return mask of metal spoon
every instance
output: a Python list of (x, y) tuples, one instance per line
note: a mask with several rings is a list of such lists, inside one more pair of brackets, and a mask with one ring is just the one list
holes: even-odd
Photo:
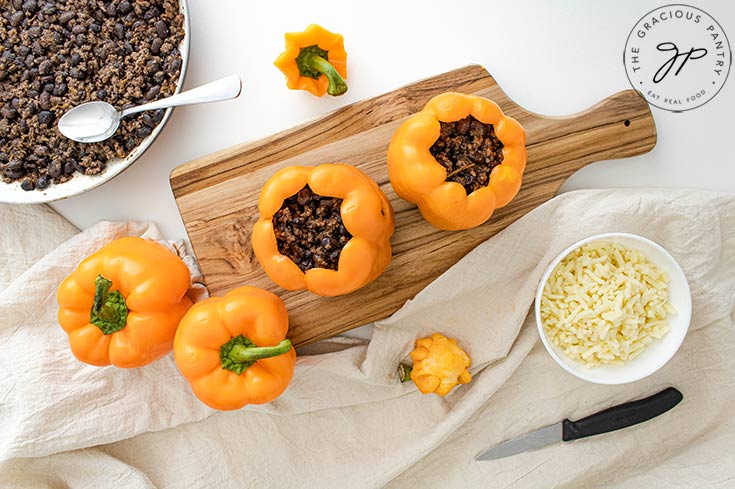
[(178, 94), (146, 104), (118, 111), (111, 105), (102, 101), (96, 101), (85, 103), (73, 108), (64, 114), (58, 121), (58, 128), (61, 133), (68, 138), (78, 142), (87, 143), (99, 142), (107, 139), (115, 133), (122, 118), (139, 112), (185, 105), (214, 102), (236, 98), (241, 92), (242, 84), (239, 75), (231, 75), (224, 78)]

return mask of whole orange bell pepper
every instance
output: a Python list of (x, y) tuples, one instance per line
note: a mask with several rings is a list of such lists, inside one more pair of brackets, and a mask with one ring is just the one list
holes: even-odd
[(189, 382), (196, 396), (203, 402), (214, 409), (223, 410), (238, 409), (248, 404), (262, 404), (272, 401), (284, 392), (293, 375), (296, 355), (290, 341), (285, 338), (288, 328), (288, 315), (284, 304), (275, 294), (255, 287), (245, 286), (231, 291), (223, 297), (213, 297), (198, 303), (191, 308), (181, 321), (174, 340), (174, 357), (180, 371)]
[(338, 96), (344, 94), (348, 88), (344, 79), (347, 78), (346, 62), (347, 56), (344, 47), (343, 36), (329, 31), (316, 24), (311, 24), (302, 32), (285, 33), (286, 50), (278, 56), (274, 63), (286, 76), (288, 88), (305, 90), (319, 97), (327, 93), (333, 96)]
[(71, 351), (80, 361), (97, 366), (113, 365), (125, 368), (139, 367), (151, 363), (171, 350), (174, 336), (180, 320), (192, 304), (186, 293), (190, 285), (189, 270), (180, 258), (161, 244), (136, 237), (125, 237), (111, 242), (84, 260), (60, 285), (57, 292), (57, 300), (59, 304), (58, 322), (68, 335)]

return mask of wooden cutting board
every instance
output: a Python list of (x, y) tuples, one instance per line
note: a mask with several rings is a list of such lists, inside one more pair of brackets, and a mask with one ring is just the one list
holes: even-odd
[[(574, 172), (591, 162), (639, 155), (650, 151), (656, 143), (655, 125), (647, 104), (633, 89), (619, 92), (580, 114), (562, 117), (543, 116), (526, 111), (508, 98), (487, 71), (481, 66), (469, 66), (412, 84), (392, 92), (342, 108), (320, 118), (262, 140), (229, 148), (178, 167), (171, 174), (172, 189), (210, 292), (218, 296), (240, 285), (254, 285), (276, 292), (284, 301), (290, 313), (290, 337), (295, 345), (303, 345), (388, 316), (476, 246), (555, 195), (562, 183)], [(262, 184), (279, 169), (291, 165), (313, 165), (332, 162), (345, 162), (359, 167), (377, 182), (394, 205), (396, 230), (392, 239), (393, 257), (389, 266), (377, 280), (354, 293), (339, 297), (325, 298), (304, 291), (288, 292), (271, 282), (260, 267), (250, 245), (251, 229), (258, 217), (257, 200)], [(495, 212), (490, 221), (474, 229), (458, 232), (440, 231), (425, 222), (415, 206), (397, 197), (389, 182), (386, 165), (386, 151), (393, 132), (406, 117), (420, 110), (431, 97), (446, 91), (456, 91), (488, 97), (498, 103), (504, 112), (518, 120), (527, 132), (528, 162), (520, 192), (508, 206)]]

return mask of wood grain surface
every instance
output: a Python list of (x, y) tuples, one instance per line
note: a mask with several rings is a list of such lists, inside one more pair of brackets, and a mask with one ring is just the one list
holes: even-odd
[[(235, 146), (180, 166), (171, 173), (171, 186), (210, 292), (219, 295), (241, 285), (259, 286), (278, 293), (288, 307), (291, 323), (289, 336), (296, 345), (306, 344), (388, 316), (475, 247), (536, 207), (553, 197), (567, 177), (590, 162), (634, 156), (649, 152), (656, 143), (655, 125), (647, 103), (633, 90), (619, 92), (585, 111), (571, 116), (551, 117), (531, 113), (511, 101), (483, 67), (474, 65), (423, 80), (389, 93), (345, 107), (317, 119), (257, 142)], [(261, 185), (279, 169), (291, 165), (312, 165), (342, 161), (359, 167), (377, 182), (393, 204), (395, 211), (396, 231), (392, 239), (393, 258), (385, 272), (373, 283), (347, 296), (324, 298), (304, 291), (288, 292), (271, 282), (260, 267), (250, 245), (251, 227), (258, 218), (257, 201)], [(425, 222), (415, 206), (397, 197), (389, 183), (386, 165), (386, 151), (393, 132), (406, 117), (421, 109), (430, 98), (445, 91), (456, 91), (484, 96), (496, 101), (505, 113), (517, 119), (527, 131), (528, 162), (520, 192), (508, 206), (497, 211), (487, 223), (474, 229), (457, 232), (440, 231)]]

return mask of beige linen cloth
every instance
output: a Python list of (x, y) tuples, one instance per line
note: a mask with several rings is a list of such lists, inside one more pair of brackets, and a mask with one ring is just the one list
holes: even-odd
[[(637, 488), (641, 487), (722, 488), (735, 486), (735, 268), (735, 195), (683, 190), (610, 190), (571, 192), (551, 200), (474, 250), (388, 319), (376, 323), (371, 342), (339, 338), (308, 348), (298, 359), (294, 379), (284, 395), (269, 405), (216, 414), (197, 401), (177, 372), (171, 356), (142, 369), (93, 368), (77, 362), (68, 351), (65, 335), (55, 322), (54, 286), (88, 253), (113, 237), (132, 233), (160, 239), (155, 229), (141, 225), (102, 223), (80, 234), (45, 208), (0, 208), (2, 266), (0, 301), (0, 488), (159, 488), (330, 487)], [(566, 246), (589, 235), (612, 231), (636, 232), (661, 244), (677, 258), (689, 279), (693, 300), (692, 326), (679, 352), (665, 367), (647, 379), (625, 386), (599, 386), (576, 379), (558, 367), (542, 348), (530, 310), (538, 281), (549, 262)], [(672, 411), (637, 427), (490, 462), (474, 462), (475, 454), (502, 441), (567, 417), (575, 419), (618, 403), (647, 396), (671, 384), (682, 391), (685, 400)], [(443, 398), (418, 394), (413, 386), (398, 384), (394, 369), (411, 349), (415, 338), (438, 330), (455, 337), (472, 355), (474, 381)]]

